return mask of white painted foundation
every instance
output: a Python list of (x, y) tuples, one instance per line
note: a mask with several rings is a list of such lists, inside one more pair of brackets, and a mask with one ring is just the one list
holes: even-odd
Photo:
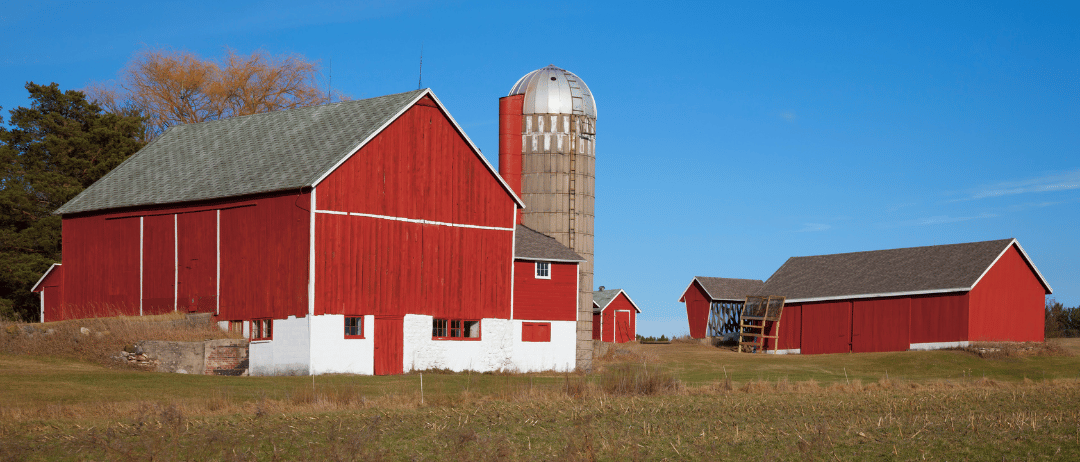
[(311, 317), (311, 374), (348, 373), (370, 375), (374, 375), (374, 315), (363, 316), (363, 339), (344, 339), (345, 315), (323, 315)]
[(954, 342), (940, 342), (918, 343), (910, 344), (910, 350), (932, 350), (952, 348), (961, 348), (969, 346), (970, 342), (966, 341), (956, 341)]
[(262, 340), (249, 342), (249, 374), (253, 376), (260, 375), (308, 375), (311, 371), (311, 345), (309, 336), (308, 323), (311, 317), (301, 318), (291, 316), (287, 319), (274, 319), (272, 327), (272, 340)]
[(572, 321), (540, 321), (551, 323), (551, 342), (521, 342), (523, 321), (489, 318), (481, 319), (481, 340), (433, 340), (431, 334), (433, 317), (425, 315), (404, 315), (403, 367), (405, 371), (435, 369), (448, 369), (454, 371), (470, 370), (479, 372), (498, 371), (530, 372), (551, 370), (558, 371), (573, 370), (575, 362), (576, 323)]
[(801, 349), (784, 349), (780, 350), (767, 350), (766, 353), (771, 354), (785, 355), (788, 354), (801, 354)]

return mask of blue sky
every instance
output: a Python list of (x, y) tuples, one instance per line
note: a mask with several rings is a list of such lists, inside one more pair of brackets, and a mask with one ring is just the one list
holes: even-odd
[(492, 163), (497, 164), (497, 102), (523, 74), (551, 63), (573, 71), (589, 85), (597, 101), (596, 285), (624, 288), (643, 309), (638, 333), (650, 335), (687, 333), (685, 310), (676, 300), (694, 275), (765, 279), (789, 257), (1016, 237), (1067, 307), (1080, 305), (1080, 11), (1076, 2), (750, 2), (733, 4), (665, 2), (165, 2), (18, 2), (0, 9), (0, 107), (28, 106), (24, 82), (57, 82), (63, 89), (80, 89), (92, 82), (114, 79), (134, 53), (146, 47), (172, 47), (218, 58), (228, 46), (240, 52), (298, 53), (332, 66), (332, 87), (356, 99), (416, 89), (421, 46), (424, 54), (423, 86), (431, 87)]

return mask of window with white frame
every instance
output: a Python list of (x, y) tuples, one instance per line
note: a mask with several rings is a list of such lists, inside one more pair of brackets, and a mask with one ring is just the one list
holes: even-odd
[(551, 279), (551, 270), (549, 262), (535, 262), (535, 278), (540, 279)]

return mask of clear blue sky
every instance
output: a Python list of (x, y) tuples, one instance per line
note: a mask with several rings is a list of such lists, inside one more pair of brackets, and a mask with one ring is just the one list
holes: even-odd
[(1017, 237), (1066, 306), (1080, 306), (1080, 2), (1023, 2), (748, 2), (737, 4), (658, 2), (257, 2), (70, 2), (17, 2), (0, 9), (0, 104), (5, 110), (27, 104), (24, 82), (56, 82), (67, 90), (114, 78), (135, 52), (150, 45), (186, 49), (208, 57), (221, 56), (226, 46), (245, 54), (260, 48), (276, 54), (295, 53), (332, 65), (332, 86), (356, 99), (416, 89), (419, 54), (424, 47), (423, 86), (432, 88), (492, 163), (497, 165), (497, 102), (523, 74), (551, 63), (575, 72), (591, 87), (598, 105), (595, 284), (626, 289), (643, 310), (638, 333), (651, 335), (687, 333), (685, 313), (677, 298), (694, 275), (765, 279), (789, 257)]

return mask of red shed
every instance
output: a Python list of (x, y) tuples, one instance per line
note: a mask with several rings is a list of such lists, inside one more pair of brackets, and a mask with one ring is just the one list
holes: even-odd
[(757, 293), (764, 283), (760, 280), (696, 276), (684, 291), (678, 302), (685, 302), (686, 307), (690, 338), (702, 339), (708, 336), (730, 338), (736, 332), (738, 315), (745, 301), (746, 296)]
[(550, 353), (503, 342), (522, 326), (511, 317), (516, 210), (523, 205), (428, 88), (394, 95), (173, 127), (57, 211), (63, 218), (63, 302), (51, 309), (46, 295), (44, 319), (51, 320), (119, 314), (133, 315), (180, 311), (212, 312), (224, 327), (240, 327), (251, 336), (251, 373), (348, 372), (384, 374), (429, 367), (482, 370), (515, 367), (521, 370), (568, 368)]
[(1043, 341), (1044, 297), (1053, 291), (1016, 239), (791, 258), (766, 281), (759, 293), (787, 296), (780, 326), (780, 337), (773, 349), (804, 354), (850, 352), (895, 351), (955, 347), (974, 341)]
[[(559, 342), (560, 337), (571, 343), (576, 333), (578, 284), (580, 277), (580, 263), (585, 261), (582, 257), (553, 238), (519, 224), (515, 234), (515, 242), (513, 319), (523, 321), (521, 338), (523, 342)], [(566, 359), (573, 359), (575, 353), (573, 348), (560, 352), (567, 355)]]
[(594, 318), (593, 325), (593, 339), (607, 342), (622, 343), (630, 342), (636, 340), (636, 317), (641, 311), (637, 305), (633, 302), (623, 290), (619, 289), (604, 290), (601, 286), (599, 291), (593, 293), (593, 314)]
[(32, 288), (31, 291), (39, 294), (40, 302), (40, 318), (41, 322), (45, 322), (45, 315), (46, 311), (54, 311), (58, 309), (63, 299), (62, 284), (63, 277), (61, 264), (53, 264), (39, 279)]

